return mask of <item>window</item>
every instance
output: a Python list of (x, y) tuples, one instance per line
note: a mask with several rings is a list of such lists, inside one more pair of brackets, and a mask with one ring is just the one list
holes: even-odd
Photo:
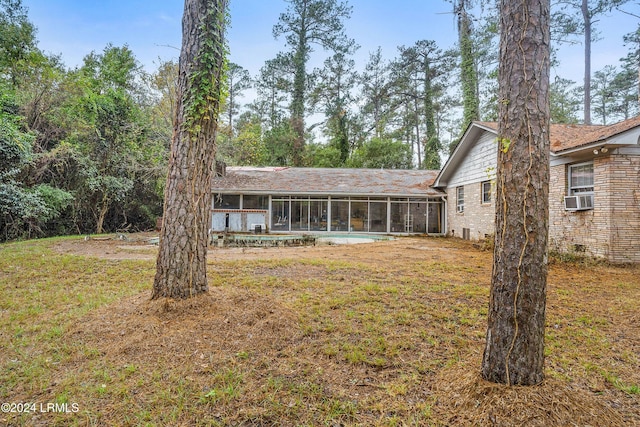
[(568, 166), (568, 185), (569, 195), (575, 195), (583, 193), (593, 193), (594, 189), (594, 175), (593, 162), (577, 164)]
[(327, 231), (328, 219), (328, 199), (321, 199), (317, 200), (310, 200), (310, 224), (311, 230), (318, 231)]
[(405, 200), (403, 203), (399, 202), (392, 202), (390, 205), (391, 228), (391, 232), (408, 232), (410, 215), (409, 214), (409, 203)]
[(292, 198), (291, 205), (291, 229), (298, 231), (309, 231), (309, 202), (308, 197), (306, 199), (298, 198)]
[(412, 224), (412, 232), (426, 233), (427, 203), (421, 203), (412, 202), (410, 205), (410, 209), (408, 219)]
[(221, 194), (217, 194), (214, 200), (214, 209), (240, 209), (240, 195)]
[(460, 213), (464, 212), (464, 186), (460, 186), (456, 188), (457, 204), (457, 212)]
[(343, 200), (335, 201), (337, 200), (332, 200), (331, 203), (330, 211), (331, 231), (348, 231), (349, 209), (349, 201)]
[(268, 196), (256, 195), (243, 195), (243, 209), (252, 209), (267, 210), (269, 205), (269, 201)]
[(370, 221), (369, 231), (374, 232), (387, 232), (387, 202), (371, 202), (369, 207)]
[(282, 199), (278, 200), (272, 200), (272, 211), (271, 226), (272, 230), (289, 231), (289, 219), (290, 199)]
[(368, 213), (369, 207), (367, 202), (351, 201), (350, 220), (350, 231), (368, 231)]
[(483, 204), (487, 204), (491, 203), (491, 190), (492, 188), (491, 181), (485, 181), (481, 183), (481, 203)]

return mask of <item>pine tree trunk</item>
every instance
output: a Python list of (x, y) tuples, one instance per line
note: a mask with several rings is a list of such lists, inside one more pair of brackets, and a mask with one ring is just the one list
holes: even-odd
[(584, 22), (584, 68), (584, 125), (591, 125), (591, 50), (592, 28), (592, 23), (591, 14), (589, 10), (588, 0), (582, 0), (581, 11)]
[(215, 165), (215, 139), (217, 128), (224, 59), (224, 34), (227, 0), (185, 0), (182, 48), (179, 63), (178, 98), (165, 195), (165, 201), (156, 272), (153, 288), (152, 299), (167, 297), (183, 299), (208, 291), (206, 272), (207, 241), (211, 210), (211, 182)]
[(550, 11), (549, 0), (526, 0), (516, 3), (509, 0), (501, 0), (501, 32), (499, 78), (499, 123), (495, 245), (486, 344), (482, 366), (482, 375), (487, 380), (498, 383), (526, 385), (538, 384), (543, 380), (544, 350), (544, 333), (547, 271), (549, 153), (549, 27)]
[(429, 58), (425, 58), (424, 110), (426, 130), (426, 138), (424, 152), (424, 160), (422, 168), (434, 170), (440, 169), (440, 154), (441, 147), (438, 138), (438, 132), (435, 123), (436, 123), (434, 101), (434, 91), (432, 85), (432, 75)]
[(305, 111), (306, 64), (307, 59), (306, 38), (305, 33), (301, 32), (299, 36), (300, 40), (294, 58), (294, 65), (295, 69), (293, 94), (291, 108), (291, 123), (294, 134), (294, 139), (292, 149), (292, 155), (293, 165), (297, 167), (302, 166), (303, 153), (305, 142), (305, 123), (304, 119)]

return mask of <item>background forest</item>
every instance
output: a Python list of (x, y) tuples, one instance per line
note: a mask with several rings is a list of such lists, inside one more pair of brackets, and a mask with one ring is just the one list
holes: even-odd
[[(226, 97), (218, 140), (218, 159), (229, 165), (438, 169), (470, 121), (497, 119), (497, 12), (494, 5), (464, 0), (454, 0), (449, 6), (458, 26), (457, 43), (453, 46), (439, 46), (433, 40), (418, 40), (411, 46), (399, 46), (393, 58), (384, 58), (381, 49), (370, 53), (367, 64), (355, 64), (353, 57), (359, 46), (348, 34), (352, 10), (347, 3), (334, 0), (287, 0), (279, 20), (273, 23), (273, 36), (284, 41), (287, 48), (265, 63), (257, 75), (252, 75), (240, 64), (228, 63)], [(176, 94), (177, 62), (160, 60), (153, 72), (144, 69), (128, 46), (109, 45), (86, 56), (79, 67), (67, 68), (62, 57), (43, 53), (38, 47), (37, 32), (20, 0), (0, 0), (0, 240), (68, 234), (152, 229), (161, 211)], [(640, 18), (638, 1), (606, 0), (568, 0), (553, 4), (553, 44), (580, 43), (585, 46), (585, 77), (583, 85), (557, 75), (551, 83), (552, 122), (610, 124), (639, 114), (640, 24), (619, 41), (628, 52), (618, 63), (590, 72), (590, 44), (607, 35), (598, 34), (597, 23), (601, 14), (628, 14)]]

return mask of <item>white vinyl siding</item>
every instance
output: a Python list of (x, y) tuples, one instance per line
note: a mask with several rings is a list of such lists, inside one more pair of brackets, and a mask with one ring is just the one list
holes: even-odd
[(447, 186), (454, 187), (495, 179), (495, 170), (497, 163), (497, 146), (495, 133), (485, 132), (471, 148), (460, 165), (456, 169), (456, 170), (448, 181)]

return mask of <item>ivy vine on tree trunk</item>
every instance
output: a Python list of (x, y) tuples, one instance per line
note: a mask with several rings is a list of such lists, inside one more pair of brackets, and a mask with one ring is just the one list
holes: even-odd
[(526, 0), (517, 4), (508, 0), (501, 0), (501, 28), (499, 78), (499, 141), (496, 198), (494, 261), (492, 275), (486, 344), (482, 366), (482, 375), (486, 380), (511, 385), (537, 385), (544, 379), (544, 335), (547, 273), (549, 182), (549, 131), (550, 9), (549, 0)]
[(469, 7), (469, 0), (458, 0), (454, 4), (454, 8), (458, 18), (458, 36), (461, 61), (460, 65), (461, 69), (461, 76), (463, 103), (463, 132), (472, 121), (479, 119), (479, 100), (477, 90), (477, 72), (475, 64), (472, 36), (472, 22), (467, 10)]

